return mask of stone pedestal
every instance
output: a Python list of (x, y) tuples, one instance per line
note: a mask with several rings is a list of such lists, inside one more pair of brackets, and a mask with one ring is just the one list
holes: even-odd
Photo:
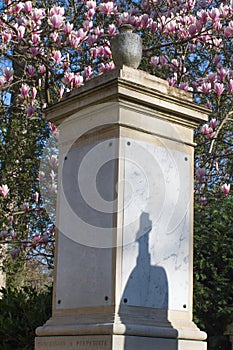
[(226, 330), (225, 335), (229, 336), (229, 339), (231, 343), (232, 350), (233, 350), (233, 323), (232, 323), (229, 325), (228, 326)]
[(207, 118), (207, 109), (193, 103), (190, 94), (168, 86), (166, 82), (144, 72), (123, 66), (122, 70), (115, 70), (94, 79), (48, 110), (48, 119), (60, 126), (60, 155), (57, 215), (57, 236), (53, 309), (53, 317), (37, 330), (35, 350), (85, 349), (128, 350), (206, 350), (205, 333), (200, 331), (192, 321), (193, 199), (193, 129)]

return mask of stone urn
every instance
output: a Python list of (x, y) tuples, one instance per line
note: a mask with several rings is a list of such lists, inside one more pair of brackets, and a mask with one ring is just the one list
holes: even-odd
[(119, 34), (112, 38), (111, 43), (111, 49), (114, 63), (116, 67), (120, 68), (124, 65), (137, 69), (140, 63), (142, 56), (142, 41), (141, 37), (137, 34), (133, 32), (133, 26), (126, 24), (119, 26)]

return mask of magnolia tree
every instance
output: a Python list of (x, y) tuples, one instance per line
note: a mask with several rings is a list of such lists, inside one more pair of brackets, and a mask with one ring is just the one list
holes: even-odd
[[(56, 181), (57, 153), (53, 153), (46, 155), (47, 169), (39, 171), (42, 151), (49, 133), (58, 138), (57, 126), (44, 122), (44, 109), (50, 104), (62, 98), (63, 94), (81, 86), (88, 80), (115, 68), (111, 54), (110, 41), (122, 24), (130, 24), (143, 40), (143, 58), (139, 68), (167, 80), (168, 84), (192, 93), (195, 102), (205, 104), (209, 109), (209, 121), (196, 131), (196, 173), (195, 196), (202, 206), (208, 205), (208, 198), (212, 196), (230, 199), (229, 193), (232, 180), (232, 153), (233, 139), (232, 129), (233, 63), (232, 47), (233, 41), (233, 1), (158, 0), (132, 1), (93, 1), (63, 0), (54, 2), (39, 0), (22, 2), (7, 0), (1, 2), (0, 35), (1, 64), (0, 86), (1, 96), (0, 143), (1, 148), (0, 171), (0, 220), (1, 242), (7, 244), (13, 258), (20, 254), (24, 256), (40, 254), (45, 258), (48, 251), (52, 253), (54, 230), (53, 223), (46, 213), (40, 194), (42, 188), (55, 197)], [(47, 149), (54, 151), (53, 145)]]

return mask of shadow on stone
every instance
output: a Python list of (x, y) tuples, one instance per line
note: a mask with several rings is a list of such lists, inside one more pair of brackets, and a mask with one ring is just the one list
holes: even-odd
[(149, 241), (152, 228), (152, 222), (149, 218), (149, 214), (144, 212), (140, 215), (140, 224), (138, 232), (136, 234), (136, 240), (133, 244), (138, 246), (138, 254), (136, 260), (136, 265), (130, 274), (123, 292), (119, 310), (120, 323), (124, 324), (126, 336), (124, 340), (124, 350), (130, 350), (135, 349), (160, 350), (164, 349), (177, 350), (177, 331), (173, 328), (168, 319), (168, 281), (166, 272), (164, 268), (160, 266), (153, 266), (151, 263), (151, 258)]

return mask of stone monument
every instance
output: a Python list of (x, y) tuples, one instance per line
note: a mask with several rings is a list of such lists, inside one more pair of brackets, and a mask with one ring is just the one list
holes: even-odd
[(168, 86), (167, 82), (135, 68), (125, 66), (123, 61), (118, 68), (89, 81), (82, 87), (73, 91), (60, 102), (49, 108), (47, 112), (47, 119), (60, 127), (60, 141), (59, 185), (57, 209), (57, 237), (52, 318), (36, 330), (35, 350), (89, 349), (104, 350), (206, 350), (206, 334), (198, 329), (192, 320), (193, 246), (193, 130), (203, 121), (207, 120), (207, 109), (192, 102), (192, 96), (188, 93)]
[(231, 344), (232, 350), (233, 350), (233, 323), (232, 323), (228, 325), (226, 330), (225, 332), (225, 336), (226, 334), (229, 338), (229, 340)]

